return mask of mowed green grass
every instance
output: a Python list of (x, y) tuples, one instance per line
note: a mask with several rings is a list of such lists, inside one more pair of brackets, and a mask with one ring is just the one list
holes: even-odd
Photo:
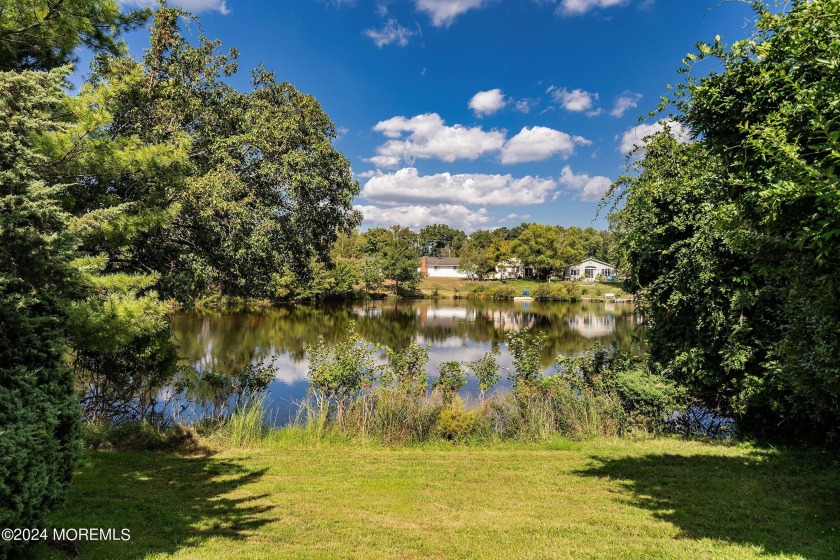
[[(131, 530), (130, 542), (92, 542), (79, 545), (79, 559), (116, 559), (415, 558), (662, 558), (840, 558), (840, 463), (836, 454), (787, 452), (668, 439), (639, 441), (629, 440), (562, 441), (542, 446), (385, 448), (371, 445), (331, 444), (320, 447), (279, 443), (260, 449), (219, 451), (211, 454), (188, 456), (163, 453), (87, 452), (76, 475), (66, 505), (50, 517), (54, 527), (124, 527)], [(38, 558), (66, 558), (65, 553), (50, 546), (36, 549)]]

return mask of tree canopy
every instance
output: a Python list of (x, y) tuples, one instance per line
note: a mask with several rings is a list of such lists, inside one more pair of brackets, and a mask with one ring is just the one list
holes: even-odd
[[(718, 36), (712, 43), (702, 43), (684, 60), (685, 81), (678, 85), (669, 106), (678, 111), (674, 118), (691, 131), (696, 141), (690, 146), (680, 145), (665, 131), (644, 148), (631, 173), (619, 180), (627, 204), (611, 217), (633, 277), (634, 287), (643, 295), (650, 322), (651, 361), (671, 375), (686, 382), (704, 403), (735, 417), (746, 432), (774, 437), (824, 441), (840, 438), (840, 346), (836, 334), (840, 325), (840, 287), (836, 272), (840, 259), (836, 238), (840, 233), (840, 191), (837, 176), (840, 107), (836, 102), (840, 89), (836, 67), (840, 62), (838, 2), (796, 0), (777, 10), (756, 2), (757, 25), (753, 36), (727, 47)], [(715, 59), (722, 69), (703, 76), (694, 73), (698, 61)]]

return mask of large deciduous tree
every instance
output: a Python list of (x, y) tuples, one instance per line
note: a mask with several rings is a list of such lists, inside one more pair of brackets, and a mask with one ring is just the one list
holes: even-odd
[(458, 257), (461, 248), (467, 240), (467, 235), (462, 231), (443, 224), (432, 224), (422, 228), (419, 233), (419, 241), (421, 254), (425, 256), (444, 257)]
[[(706, 402), (736, 416), (742, 428), (754, 434), (816, 441), (839, 440), (840, 419), (840, 287), (836, 272), (840, 263), (840, 194), (837, 171), (840, 154), (840, 41), (840, 2), (795, 0), (779, 11), (756, 2), (757, 22), (755, 34), (726, 48), (717, 37), (712, 44), (703, 43), (685, 60), (687, 80), (678, 86), (674, 104), (680, 113), (675, 117), (693, 132), (699, 146), (688, 148), (662, 137), (647, 148), (637, 175), (622, 181), (627, 187), (627, 208), (615, 218), (639, 289), (647, 290), (648, 309), (652, 312), (651, 347), (653, 361), (693, 386)], [(715, 58), (722, 70), (697, 76), (696, 61)]]
[[(140, 63), (127, 56), (99, 58), (89, 91), (90, 97), (107, 96), (108, 119), (93, 130), (121, 143), (134, 142), (152, 149), (170, 145), (170, 159), (153, 168), (115, 173), (111, 165), (86, 166), (83, 187), (67, 193), (71, 212), (83, 213), (91, 206), (111, 210), (120, 221), (126, 216), (143, 226), (143, 232), (122, 240), (118, 258), (111, 258), (108, 265), (117, 271), (153, 271), (161, 275), (157, 286), (162, 295), (187, 302), (211, 293), (242, 298), (273, 298), (290, 284), (301, 286), (313, 280), (313, 263), (330, 267), (330, 251), (339, 234), (355, 227), (361, 219), (350, 204), (360, 187), (351, 177), (349, 163), (333, 146), (334, 126), (315, 99), (296, 90), (291, 84), (277, 82), (273, 74), (260, 67), (252, 73), (252, 92), (238, 92), (224, 81), (237, 71), (237, 50), (219, 53), (220, 43), (200, 37), (194, 46), (180, 32), (180, 19), (188, 17), (183, 11), (165, 6), (156, 11), (150, 37), (151, 47)], [(91, 145), (91, 153), (98, 153), (98, 146)]]
[(479, 280), (483, 280), (495, 272), (497, 263), (493, 249), (494, 242), (495, 240), (491, 232), (484, 230), (477, 230), (471, 234), (469, 238), (462, 248), (459, 265), (459, 270), (466, 273), (471, 277)]

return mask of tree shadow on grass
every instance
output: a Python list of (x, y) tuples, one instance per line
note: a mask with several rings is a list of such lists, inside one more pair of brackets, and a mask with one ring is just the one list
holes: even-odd
[(612, 479), (632, 492), (629, 504), (652, 511), (655, 517), (671, 523), (680, 529), (682, 538), (711, 539), (761, 547), (767, 554), (797, 554), (810, 559), (840, 558), (840, 456), (815, 452), (752, 452), (746, 456), (730, 456), (655, 454), (638, 457), (614, 458), (592, 457), (601, 464), (577, 474)]
[(171, 453), (149, 452), (90, 452), (85, 455), (69, 489), (65, 505), (50, 516), (49, 523), (53, 528), (115, 528), (118, 535), (123, 528), (130, 530), (130, 541), (104, 542), (52, 543), (49, 547), (42, 546), (34, 551), (36, 558), (65, 558), (70, 557), (136, 560), (156, 554), (171, 554), (181, 549), (194, 547), (211, 538), (234, 540), (246, 539), (262, 526), (271, 522), (270, 506), (261, 504), (266, 495), (249, 492), (245, 487), (258, 481), (268, 469), (250, 469), (242, 461), (217, 459), (208, 453), (188, 456)]

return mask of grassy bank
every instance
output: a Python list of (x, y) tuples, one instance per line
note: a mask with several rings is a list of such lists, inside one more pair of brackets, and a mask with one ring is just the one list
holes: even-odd
[[(840, 558), (840, 466), (837, 455), (770, 450), (670, 439), (636, 440), (597, 439), (583, 442), (558, 440), (550, 444), (477, 447), (437, 444), (424, 447), (391, 448), (357, 443), (308, 444), (302, 432), (282, 431), (251, 449), (220, 448), (189, 456), (172, 453), (86, 452), (74, 478), (66, 505), (49, 518), (54, 527), (124, 527), (131, 530), (130, 542), (83, 542), (76, 551), (84, 559), (337, 558), (664, 558)], [(70, 558), (67, 553), (45, 546), (36, 550), (38, 558)]]
[[(547, 282), (532, 280), (491, 280), (480, 282), (457, 278), (422, 278), (420, 285), (420, 290), (425, 297), (432, 297), (436, 292), (440, 298), (466, 297), (479, 286), (483, 286), (487, 289), (496, 288), (504, 286), (513, 290), (517, 296), (524, 290), (528, 290), (533, 294), (538, 287), (547, 285)], [(572, 285), (579, 287), (582, 298), (603, 298), (604, 293), (614, 293), (620, 298), (631, 298), (623, 291), (621, 282), (600, 282), (590, 283), (576, 282)], [(549, 285), (555, 286), (564, 282), (553, 282)]]

